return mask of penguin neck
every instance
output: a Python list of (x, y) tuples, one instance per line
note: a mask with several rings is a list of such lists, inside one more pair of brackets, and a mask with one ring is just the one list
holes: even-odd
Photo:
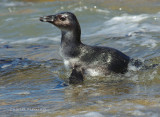
[(75, 28), (73, 29), (75, 30), (61, 30), (62, 35), (61, 40), (61, 48), (63, 48), (71, 46), (79, 46), (81, 43), (81, 30), (79, 26)]

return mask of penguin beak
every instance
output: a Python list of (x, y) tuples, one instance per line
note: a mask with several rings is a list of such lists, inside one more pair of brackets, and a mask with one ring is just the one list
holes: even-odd
[(53, 23), (55, 19), (55, 15), (51, 15), (47, 16), (41, 17), (38, 19), (43, 22), (46, 22)]

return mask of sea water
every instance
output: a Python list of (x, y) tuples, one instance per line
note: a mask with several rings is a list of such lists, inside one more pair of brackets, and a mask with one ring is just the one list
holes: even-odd
[[(22, 0), (24, 1), (16, 0), (1, 0), (0, 3), (0, 112), (2, 117), (19, 116), (30, 116), (41, 117), (45, 116), (66, 117), (117, 117), (121, 116), (126, 117), (156, 117), (160, 116), (160, 68), (158, 65), (160, 62), (160, 1), (158, 0), (151, 1), (147, 0), (142, 1), (116, 0), (111, 1), (97, 0), (74, 0), (56, 1), (48, 2), (44, 0), (40, 2), (36, 1)], [(132, 65), (129, 65), (129, 70), (125, 75), (113, 74), (104, 77), (92, 77), (86, 76), (83, 85), (71, 86), (73, 85), (68, 85), (68, 79), (71, 71), (65, 69), (62, 59), (59, 54), (60, 41), (61, 35), (60, 30), (48, 23), (43, 23), (39, 21), (39, 17), (55, 14), (63, 11), (69, 11), (75, 13), (82, 29), (82, 42), (89, 45), (106, 46), (118, 49), (132, 58), (141, 60), (143, 64), (150, 66), (154, 66), (147, 69), (138, 68)]]

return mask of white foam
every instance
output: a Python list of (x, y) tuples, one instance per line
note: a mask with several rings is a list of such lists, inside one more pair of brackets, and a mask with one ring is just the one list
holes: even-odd
[(10, 7), (23, 6), (29, 5), (33, 5), (33, 3), (31, 2), (26, 2), (28, 3), (24, 2), (26, 3), (22, 2), (1, 2), (0, 6)]
[(88, 113), (81, 115), (75, 115), (70, 117), (106, 117), (104, 116), (98, 112), (88, 112)]
[(134, 15), (132, 16), (125, 14), (121, 16), (119, 16), (113, 17), (113, 18), (105, 22), (104, 23), (104, 28), (100, 28), (102, 29), (98, 31), (93, 35), (100, 35), (104, 34), (113, 35), (115, 36), (116, 33), (118, 36), (123, 36), (132, 32), (142, 31), (141, 30), (141, 28), (139, 28), (139, 22), (140, 22), (145, 19), (149, 17), (149, 16), (145, 14), (139, 15)]
[(0, 44), (3, 44), (8, 42), (6, 40), (1, 38), (0, 40)]
[(139, 110), (135, 110), (135, 111), (130, 112), (131, 115), (138, 116), (145, 116), (145, 113)]
[(109, 23), (108, 22), (112, 24), (117, 24), (117, 22), (123, 22), (128, 23), (135, 22), (139, 22), (149, 17), (150, 16), (146, 14), (136, 15), (130, 15), (130, 16), (127, 14), (123, 14), (122, 16), (118, 16), (114, 17), (110, 20), (107, 22), (105, 23)]
[[(126, 38), (122, 40), (121, 39), (117, 40), (116, 39), (114, 43), (117, 43), (123, 46), (128, 46), (133, 47), (137, 45), (142, 46), (144, 46), (151, 49), (155, 48), (159, 43), (157, 39), (157, 37), (151, 37), (153, 36), (147, 33), (150, 32), (160, 33), (160, 28), (159, 26), (154, 24), (148, 23), (148, 19), (153, 17), (152, 15), (148, 14), (135, 15), (131, 15), (123, 14), (124, 15), (114, 17), (109, 20), (106, 21), (101, 25), (95, 28), (94, 26), (94, 30), (96, 29), (98, 30), (94, 33), (86, 36), (86, 38), (89, 37), (110, 37), (122, 37)], [(158, 17), (157, 13), (154, 17)], [(129, 37), (127, 38), (124, 37)]]
[(26, 39), (12, 40), (8, 40), (0, 38), (0, 44), (6, 44), (4, 43), (11, 44), (22, 44), (26, 43), (24, 44), (29, 43), (27, 44), (34, 43), (39, 43), (39, 41), (43, 41), (50, 40), (56, 42), (60, 42), (61, 40), (60, 35), (58, 36), (53, 37), (55, 36), (52, 37), (46, 37), (48, 36), (44, 37), (35, 37), (31, 38), (33, 37)]
[(141, 25), (141, 29), (145, 29), (146, 32), (159, 32), (160, 30), (160, 26), (157, 25), (144, 23), (144, 24)]
[(129, 65), (128, 68), (128, 70), (134, 71), (138, 71), (140, 68), (137, 67), (132, 65)]
[(41, 40), (50, 40), (58, 42), (60, 42), (60, 36), (56, 36), (58, 37), (37, 37), (33, 38), (23, 39), (15, 41), (9, 42), (12, 44), (16, 44), (29, 43), (37, 42)]
[(141, 43), (141, 46), (146, 46), (151, 48), (155, 48), (156, 47), (158, 42), (156, 40), (152, 39), (148, 39), (147, 41), (147, 39)]
[(0, 67), (3, 69), (6, 68), (10, 66), (11, 66), (11, 64), (7, 64)]
[(74, 12), (79, 11), (80, 12), (84, 9), (81, 7), (77, 7), (79, 8), (75, 8), (74, 11)]
[(110, 13), (107, 9), (96, 9), (96, 12), (103, 13), (107, 14)]
[(105, 117), (103, 115), (97, 112), (90, 112), (84, 115), (86, 117)]
[[(128, 46), (132, 47), (132, 45), (137, 45), (146, 47), (152, 49), (156, 47), (157, 46), (158, 46), (159, 41), (150, 36), (151, 35), (143, 35), (142, 34), (143, 38), (142, 37), (139, 39), (135, 37), (123, 40), (116, 40), (115, 43), (119, 44), (117, 45), (122, 45), (123, 47), (127, 45)], [(133, 33), (132, 36), (134, 36), (137, 34), (134, 35)]]
[(32, 38), (24, 39), (12, 42), (10, 43), (14, 44), (25, 43), (30, 43), (35, 42), (41, 39), (42, 38), (37, 38), (39, 37), (35, 38)]
[(6, 21), (6, 22), (14, 20), (14, 18), (8, 18), (4, 20)]
[(19, 92), (15, 94), (17, 95), (29, 95), (31, 93), (28, 91), (22, 91), (24, 92)]

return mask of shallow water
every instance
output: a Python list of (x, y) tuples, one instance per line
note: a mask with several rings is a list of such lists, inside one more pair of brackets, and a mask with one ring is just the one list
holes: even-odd
[(87, 44), (91, 45), (106, 46), (113, 47), (120, 50), (133, 58), (139, 59), (144, 62), (143, 64), (150, 66), (160, 63), (160, 4), (159, 0), (133, 0), (135, 1), (124, 0), (114, 1), (110, 0), (106, 1), (100, 0), (98, 2), (93, 0), (83, 1), (65, 1), (43, 2), (26, 2), (29, 0), (17, 1), (2, 0), (0, 4), (0, 25), (0, 112), (2, 117), (19, 116), (28, 116), (41, 117), (45, 116), (68, 117), (117, 117), (121, 116), (126, 117), (160, 117), (160, 66), (147, 69), (136, 68), (130, 64), (129, 68), (129, 72), (123, 75), (112, 74), (105, 77), (91, 77), (87, 76), (83, 85), (73, 86), (68, 84), (68, 78), (71, 70), (66, 70), (63, 65), (63, 62), (59, 54), (60, 35), (60, 31), (56, 28), (47, 23), (43, 23), (39, 21), (39, 17), (57, 13), (63, 11), (70, 11), (75, 13), (81, 25), (82, 31), (82, 41)]

